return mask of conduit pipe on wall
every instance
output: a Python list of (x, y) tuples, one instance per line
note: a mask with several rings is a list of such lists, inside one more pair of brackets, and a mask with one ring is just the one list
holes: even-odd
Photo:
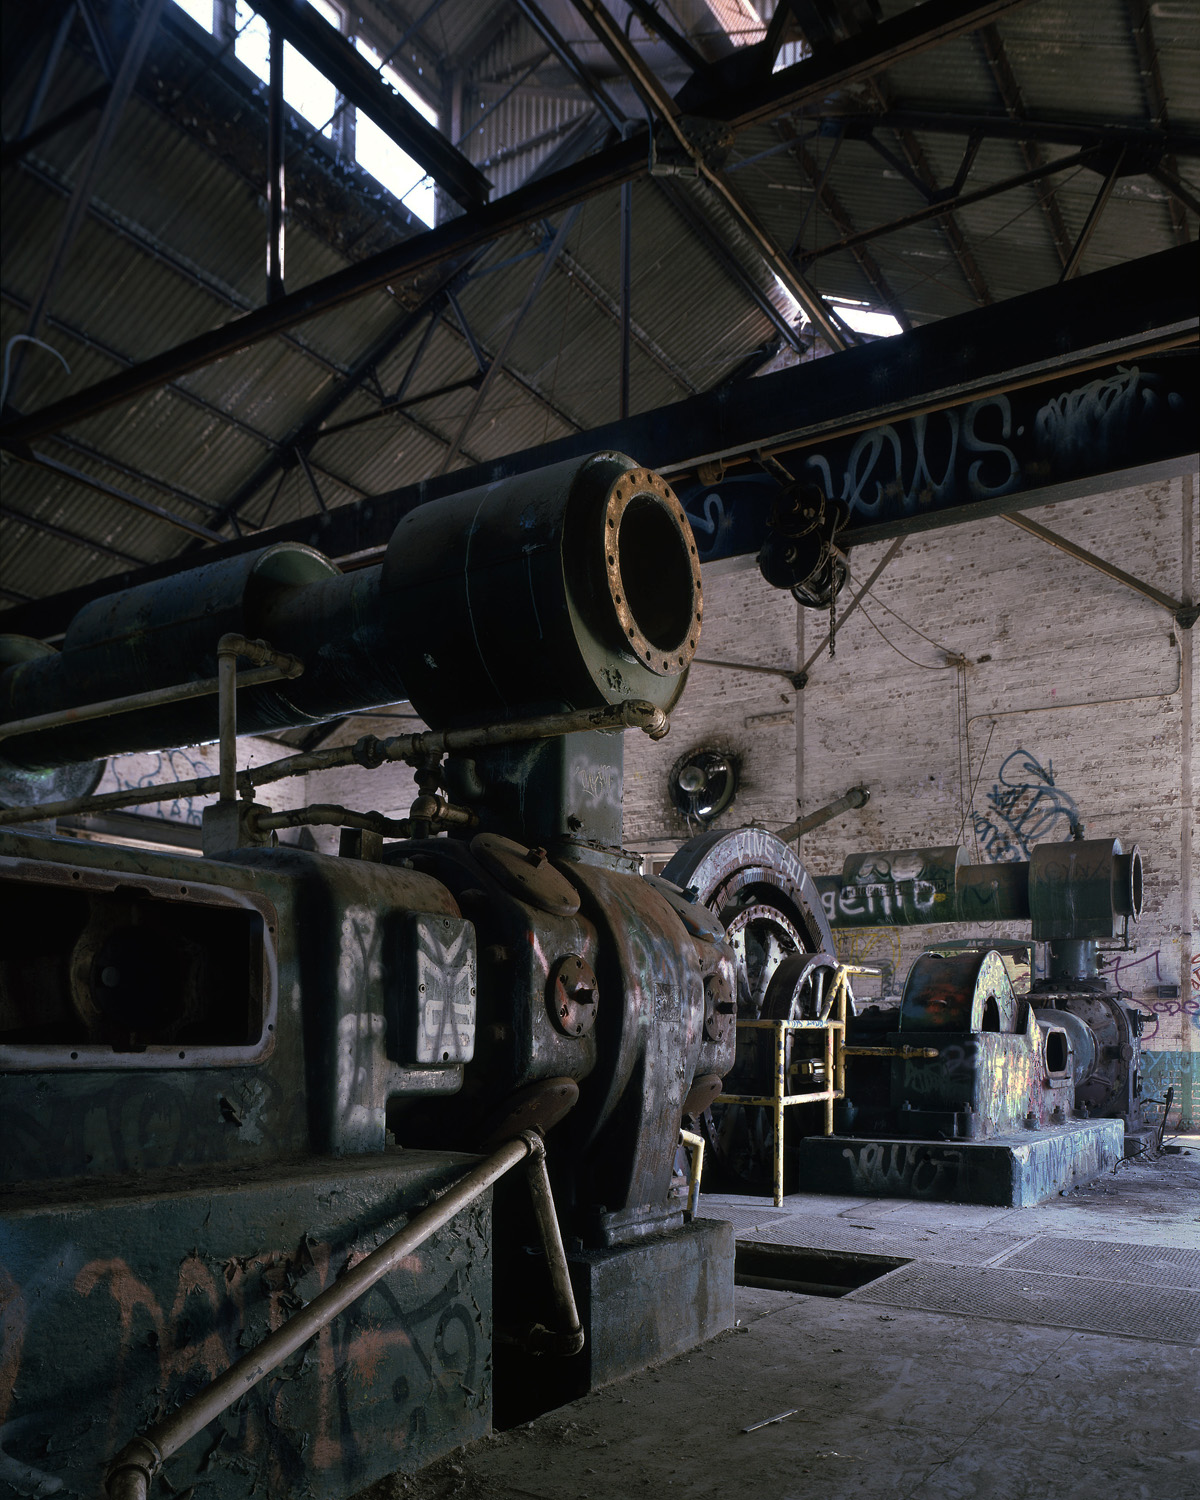
[(1153, 701), (1174, 697), (1180, 693), (1183, 674), (1182, 650), (1177, 644), (1177, 681), (1173, 688), (1159, 692), (1129, 695), (1105, 699), (1045, 704), (1022, 708), (987, 711), (968, 717), (966, 725), (968, 735), (972, 725), (979, 722), (997, 720), (1002, 717), (1017, 716), (1060, 710), (1089, 708), (1120, 705), (1134, 702)]
[(425, 1210), (180, 1407), (131, 1441), (114, 1459), (105, 1477), (108, 1500), (147, 1500), (150, 1484), (164, 1462), (375, 1284), (512, 1168), (528, 1160), (532, 1198), (550, 1273), (561, 1328), (554, 1337), (557, 1353), (577, 1353), (583, 1346), (584, 1337), (574, 1300), (545, 1164), (545, 1144), (539, 1135), (531, 1130), (510, 1141), (482, 1161)]

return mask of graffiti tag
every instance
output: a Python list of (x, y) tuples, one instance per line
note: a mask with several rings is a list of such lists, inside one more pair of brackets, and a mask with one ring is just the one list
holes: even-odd
[(973, 828), (984, 856), (991, 862), (1014, 862), (1029, 859), (1034, 844), (1056, 839), (1060, 840), (1079, 826), (1080, 817), (1074, 800), (1056, 785), (1052, 760), (1046, 768), (1028, 751), (1018, 747), (1001, 764), (996, 781), (987, 795), (987, 811), (972, 814)]

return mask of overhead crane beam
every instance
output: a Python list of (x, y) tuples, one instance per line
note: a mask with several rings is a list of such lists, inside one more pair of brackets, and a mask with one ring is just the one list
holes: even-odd
[[(884, 432), (887, 427), (940, 411), (964, 411), (1003, 396), (1015, 404), (1023, 392), (1050, 381), (1066, 389), (1121, 361), (1127, 366), (1149, 354), (1195, 346), (1199, 324), (1193, 290), (1200, 276), (1200, 245), (1194, 242), (835, 355), (694, 397), (595, 429), (300, 520), (204, 551), (212, 560), (284, 540), (308, 543), (349, 564), (382, 547), (404, 513), (452, 493), (596, 450), (615, 448), (669, 473), (677, 489), (696, 483), (701, 465), (751, 465), (756, 451), (820, 450), (826, 444)], [(902, 531), (1028, 507), (1038, 474), (1032, 465), (1025, 485), (1005, 490), (990, 476), (971, 503), (922, 502), (911, 515), (885, 520), (864, 509), (852, 517), (844, 539), (851, 544), (875, 541)], [(113, 590), (179, 571), (179, 561), (148, 567), (0, 613), (0, 630), (38, 636), (54, 636), (84, 602)], [(1178, 403), (1162, 402), (1170, 421), (1159, 430), (1148, 428), (1136, 462), (1171, 461), (1195, 451), (1195, 375)], [(1084, 444), (1083, 462), (1099, 475), (1121, 468), (1121, 444)], [(750, 525), (728, 542), (727, 552), (758, 550), (752, 526), (766, 524), (761, 495), (745, 506)], [(968, 467), (990, 460), (1003, 465), (998, 434), (965, 453)], [(703, 505), (693, 511), (698, 529), (703, 526)]]

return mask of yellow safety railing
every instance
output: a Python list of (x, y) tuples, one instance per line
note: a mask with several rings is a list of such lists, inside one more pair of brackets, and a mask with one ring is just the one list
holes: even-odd
[[(845, 1035), (851, 992), (848, 977), (855, 974), (879, 974), (878, 969), (839, 963), (831, 990), (826, 998), (823, 1018), (795, 1020), (739, 1019), (736, 1023), (739, 1030), (768, 1030), (774, 1032), (774, 1092), (767, 1096), (720, 1094), (717, 1103), (772, 1108), (774, 1115), (774, 1206), (782, 1208), (784, 1169), (784, 1110), (792, 1105), (824, 1102), (824, 1135), (833, 1134), (833, 1101), (845, 1097)], [(804, 1030), (824, 1032), (824, 1074), (827, 1084), (826, 1089), (796, 1094), (788, 1092), (786, 1042), (789, 1033)]]

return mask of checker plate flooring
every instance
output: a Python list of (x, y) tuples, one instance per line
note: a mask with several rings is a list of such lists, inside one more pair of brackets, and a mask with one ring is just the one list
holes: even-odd
[[(1146, 1274), (1146, 1261), (1128, 1261), (1127, 1275), (1138, 1269), (1139, 1280), (1098, 1279), (1093, 1271), (1078, 1269), (1072, 1275), (1003, 1266), (964, 1266), (915, 1261), (851, 1293), (850, 1300), (906, 1309), (1070, 1329), (1185, 1345), (1200, 1345), (1200, 1293), (1172, 1286)], [(1072, 1263), (1061, 1241), (1051, 1246), (1061, 1267)], [(1078, 1258), (1087, 1267), (1098, 1263), (1085, 1255)], [(1152, 1251), (1156, 1247), (1125, 1247)], [(1111, 1268), (1105, 1274), (1111, 1279), (1116, 1273)]]
[(1200, 1251), (1131, 1243), (1086, 1241), (1068, 1237), (1042, 1236), (1018, 1248), (999, 1262), (1006, 1269), (1062, 1274), (1200, 1291)]

